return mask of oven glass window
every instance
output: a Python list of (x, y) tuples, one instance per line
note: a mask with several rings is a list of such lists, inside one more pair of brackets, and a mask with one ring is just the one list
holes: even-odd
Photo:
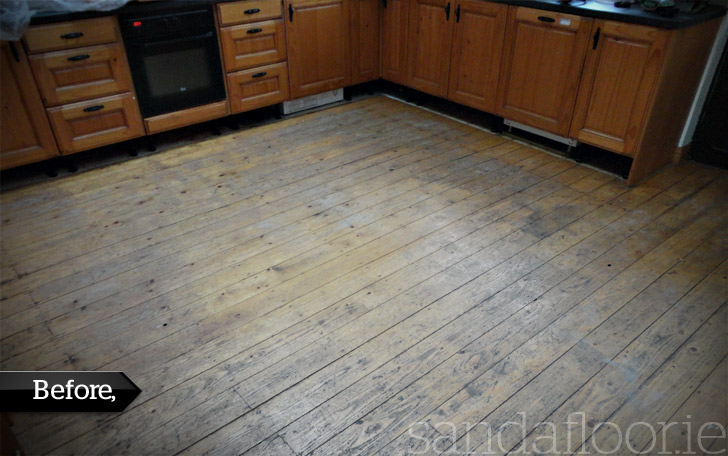
[(154, 55), (145, 56), (144, 63), (148, 80), (150, 95), (157, 98), (203, 89), (211, 85), (210, 72), (200, 69), (200, 63), (204, 65), (207, 60), (207, 54), (205, 48), (193, 48), (183, 50)]

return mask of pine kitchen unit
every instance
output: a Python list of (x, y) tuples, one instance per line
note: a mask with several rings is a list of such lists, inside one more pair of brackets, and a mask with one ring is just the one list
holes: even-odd
[(0, 89), (2, 93), (2, 109), (0, 123), (2, 130), (0, 137), (0, 168), (5, 169), (51, 158), (58, 156), (58, 149), (37, 88), (33, 81), (33, 76), (23, 47), (11, 42), (3, 42), (0, 48)]
[[(668, 21), (661, 27), (585, 17), (577, 7), (560, 8), (544, 1), (551, 9), (532, 8), (539, 2), (520, 2), (530, 7), (477, 1), (409, 0), (407, 86), (491, 113), (550, 134), (595, 146), (633, 158), (626, 184), (633, 185), (672, 161), (695, 92), (704, 66), (721, 19), (714, 19), (682, 27)], [(401, 82), (396, 71), (391, 75), (383, 68), (383, 78)], [(391, 34), (396, 49), (401, 43)], [(468, 13), (473, 25), (468, 28)], [(383, 49), (389, 45), (383, 39)]]
[[(220, 96), (211, 103), (157, 115), (150, 114), (134, 90), (137, 80), (128, 41), (129, 11), (164, 9), (175, 2), (139, 2), (90, 18), (37, 19), (20, 42), (3, 44), (3, 86), (19, 86), (23, 102), (6, 96), (4, 116), (11, 110), (25, 113), (30, 125), (25, 135), (3, 134), (3, 169), (92, 148), (371, 81), (379, 78), (486, 112), (546, 135), (554, 135), (572, 144), (582, 142), (632, 159), (627, 185), (634, 185), (672, 160), (724, 9), (712, 6), (699, 13), (664, 17), (635, 7), (626, 9), (590, 2), (571, 5), (552, 0), (195, 0), (184, 3), (184, 8), (210, 8), (219, 45), (213, 45), (216, 68), (221, 65)], [(8, 118), (3, 124), (4, 133), (17, 120)], [(18, 76), (31, 70), (33, 78)], [(174, 19), (163, 25), (174, 29)]]
[(129, 69), (115, 17), (105, 17), (32, 27), (27, 31), (24, 41), (33, 73), (61, 153), (68, 154), (143, 136), (144, 130), (139, 110), (133, 90)]
[(289, 99), (289, 85), (285, 34), (280, 2), (275, 0), (250, 1), (227, 3), (218, 5), (218, 15), (220, 26), (220, 41), (232, 114), (276, 104)]
[(349, 17), (350, 0), (285, 0), (284, 4), (290, 76), (290, 92), (293, 99), (341, 88), (351, 84), (351, 59)]

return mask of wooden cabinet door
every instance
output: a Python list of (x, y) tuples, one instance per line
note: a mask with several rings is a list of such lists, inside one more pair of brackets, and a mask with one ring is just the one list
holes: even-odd
[(562, 136), (568, 135), (576, 98), (585, 53), (590, 41), (591, 19), (576, 16), (520, 7), (509, 7), (501, 71), (499, 80), (496, 113), (506, 118)]
[(413, 88), (437, 96), (446, 97), (448, 92), (448, 82), (452, 36), (452, 26), (454, 22), (454, 6), (452, 0), (411, 0), (410, 5), (408, 41), (408, 85)]
[(286, 26), (291, 98), (297, 98), (344, 87), (350, 84), (351, 74), (348, 0), (286, 0), (284, 7)]
[(453, 101), (482, 110), (490, 112), (494, 112), (496, 93), (508, 6), (503, 4), (492, 3), (475, 0), (460, 0), (455, 8), (455, 21), (450, 70), (448, 98)]
[(358, 84), (380, 78), (380, 0), (350, 0), (351, 22), (351, 47), (352, 63), (351, 70), (352, 84)]
[(53, 157), (59, 153), (37, 89), (34, 83), (33, 76), (26, 56), (20, 43), (1, 42), (0, 51), (0, 87), (2, 111), (0, 115), (0, 169), (5, 169)]
[(642, 131), (650, 101), (659, 73), (666, 46), (668, 31), (642, 26), (599, 20), (594, 23), (592, 34), (593, 40), (588, 50), (570, 135), (587, 143), (629, 156), (634, 155), (639, 132)]
[(381, 56), (381, 75), (383, 79), (400, 84), (406, 84), (407, 80), (407, 53), (408, 13), (409, 0), (384, 0), (382, 11)]

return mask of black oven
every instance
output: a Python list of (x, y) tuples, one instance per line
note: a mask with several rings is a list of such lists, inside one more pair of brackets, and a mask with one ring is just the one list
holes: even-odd
[(155, 8), (154, 10), (120, 17), (120, 24), (141, 112), (145, 118), (207, 104), (225, 99), (225, 90), (212, 6), (207, 4), (178, 7), (177, 1), (173, 10)]

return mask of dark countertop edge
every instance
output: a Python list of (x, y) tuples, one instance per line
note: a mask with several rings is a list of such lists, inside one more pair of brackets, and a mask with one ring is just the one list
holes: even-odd
[(701, 11), (697, 13), (681, 13), (673, 17), (666, 17), (654, 12), (643, 11), (637, 4), (627, 8), (619, 8), (609, 5), (598, 3), (594, 0), (590, 0), (584, 7), (581, 0), (573, 0), (574, 5), (569, 3), (563, 4), (557, 1), (523, 0), (488, 0), (493, 2), (525, 7), (598, 19), (602, 19), (668, 29), (683, 28), (724, 16), (727, 8), (717, 5), (708, 5)]
[[(487, 0), (497, 3), (519, 6), (592, 18), (609, 20), (668, 29), (683, 28), (726, 15), (726, 8), (718, 5), (709, 5), (701, 12), (692, 14), (681, 13), (674, 17), (665, 17), (653, 12), (647, 12), (635, 5), (629, 8), (617, 8), (609, 5), (595, 4), (595, 0), (591, 0), (584, 6), (573, 6), (569, 4), (562, 4), (557, 1), (525, 0)], [(31, 25), (35, 25), (123, 14), (132, 14), (138, 11), (153, 9), (167, 8), (170, 2), (131, 2), (118, 9), (107, 11), (90, 11), (59, 13), (42, 13), (31, 17)], [(236, 0), (186, 0), (175, 2), (185, 6), (205, 4), (213, 4)], [(581, 0), (574, 0), (574, 5), (582, 5)]]

